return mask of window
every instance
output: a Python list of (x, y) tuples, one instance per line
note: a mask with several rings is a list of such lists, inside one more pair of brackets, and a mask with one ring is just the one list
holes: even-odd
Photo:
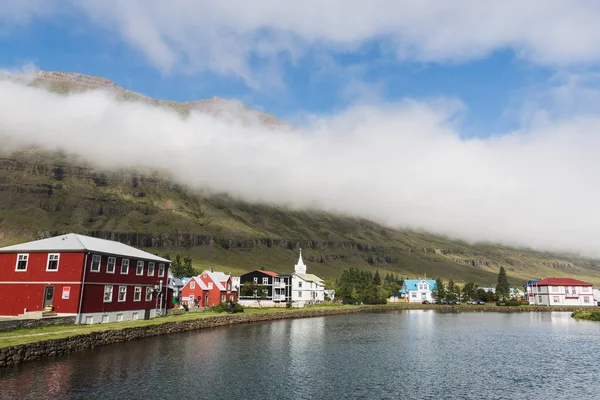
[(267, 285), (268, 283), (268, 279), (267, 277), (263, 277), (262, 279), (262, 283), (263, 285)]
[(121, 268), (121, 274), (126, 275), (129, 273), (129, 259), (122, 259)]
[(118, 301), (121, 302), (125, 302), (126, 300), (127, 286), (119, 286), (119, 294)]
[(584, 303), (588, 303), (588, 304), (590, 303), (590, 299), (589, 296), (585, 296), (583, 297)]
[(46, 270), (49, 271), (56, 271), (58, 270), (59, 260), (59, 254), (49, 254), (48, 257)]
[(559, 288), (557, 287), (551, 287), (552, 292), (559, 292)]
[(188, 301), (190, 305), (193, 304), (194, 300), (194, 296), (192, 295), (191, 294), (188, 298)]
[(538, 302), (540, 302), (540, 304), (543, 300), (542, 296), (538, 296)]
[(298, 297), (301, 298), (302, 296), (302, 291), (298, 291), (297, 294), (298, 292)]
[(141, 299), (142, 287), (138, 286), (137, 285), (134, 289), (134, 302), (138, 302), (142, 300)]
[(145, 300), (147, 301), (151, 301), (152, 299), (152, 287), (146, 287), (146, 295)]
[(258, 283), (258, 279), (259, 278), (255, 277), (254, 276), (253, 281), (256, 285)]
[(108, 257), (106, 272), (110, 274), (114, 274), (115, 272), (116, 258), (114, 257)]
[(139, 318), (139, 314), (138, 312), (134, 312), (133, 314), (132, 312), (132, 320), (138, 320)]
[(221, 301), (222, 303), (226, 301), (226, 296), (224, 295), (221, 296)]
[(112, 302), (113, 288), (113, 286), (111, 285), (106, 285), (104, 288), (104, 301), (105, 303)]
[(417, 294), (418, 293), (415, 292), (411, 293), (411, 297), (414, 298), (418, 297), (417, 296)]
[(137, 262), (136, 273), (137, 276), (143, 275), (144, 261), (141, 260)]
[(155, 268), (155, 263), (153, 262), (149, 262), (148, 265), (148, 276), (154, 276)]
[(298, 287), (301, 288), (302, 288), (302, 282), (299, 281), (298, 283)]
[(585, 293), (589, 293), (589, 287), (582, 287), (581, 291)]
[(193, 280), (191, 281), (190, 282), (190, 289), (195, 289), (195, 281)]
[(100, 272), (101, 258), (101, 256), (99, 255), (93, 255), (92, 258), (91, 268), (90, 271), (93, 272)]
[(231, 283), (228, 283), (227, 286), (227, 290), (230, 291), (231, 289)]
[(211, 282), (209, 283), (208, 284), (208, 289), (211, 290), (213, 289), (213, 283)]
[(163, 263), (159, 263), (158, 272), (158, 277), (164, 277), (165, 271), (165, 264)]
[(553, 296), (553, 303), (558, 303), (560, 302), (559, 297), (560, 296)]
[(17, 258), (16, 271), (26, 271), (28, 262), (28, 254), (18, 254)]
[(122, 313), (118, 313), (116, 317), (116, 321), (119, 322), (123, 322), (123, 315)]
[(108, 323), (109, 321), (109, 315), (102, 315), (102, 321), (100, 322), (104, 323)]

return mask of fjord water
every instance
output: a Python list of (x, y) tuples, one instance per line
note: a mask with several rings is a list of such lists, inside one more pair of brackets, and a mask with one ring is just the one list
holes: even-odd
[(573, 320), (568, 313), (523, 313), (411, 311), (367, 313), (242, 325), (157, 337), (90, 350), (0, 371), (0, 399), (345, 399), (556, 399), (561, 398), (600, 399), (600, 323)]

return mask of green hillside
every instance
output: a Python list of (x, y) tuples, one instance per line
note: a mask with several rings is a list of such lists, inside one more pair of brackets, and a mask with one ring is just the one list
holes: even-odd
[(494, 285), (499, 265), (505, 266), (513, 287), (531, 278), (554, 276), (574, 276), (600, 285), (600, 262), (565, 256), (495, 245), (473, 245), (425, 233), (390, 229), (366, 220), (311, 210), (294, 210), (274, 205), (252, 204), (224, 195), (206, 195), (174, 183), (168, 177), (158, 172), (141, 174), (131, 171), (114, 172), (94, 170), (83, 161), (70, 156), (32, 149), (18, 153), (4, 154), (0, 160), (0, 246), (68, 232), (74, 232), (117, 240), (161, 254), (167, 252), (191, 255), (197, 268), (211, 267), (234, 273), (260, 268), (291, 272), (297, 259), (298, 248), (303, 247), (309, 271), (328, 278), (335, 278), (346, 267), (378, 269), (382, 275), (391, 272), (402, 277), (437, 276), (463, 281), (473, 280), (482, 285)]

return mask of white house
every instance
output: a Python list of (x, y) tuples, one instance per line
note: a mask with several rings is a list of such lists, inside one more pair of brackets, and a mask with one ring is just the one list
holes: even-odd
[(325, 291), (324, 281), (315, 275), (306, 273), (307, 268), (302, 259), (302, 249), (300, 249), (300, 253), (298, 263), (295, 265), (294, 274), (292, 274), (292, 304), (297, 307), (302, 307), (306, 304), (310, 304), (324, 301)]
[(532, 284), (526, 285), (527, 293), (526, 297), (531, 305), (564, 306), (593, 306), (597, 304), (594, 301), (593, 288), (592, 284), (571, 278), (548, 278), (537, 281), (530, 281)]
[(407, 296), (407, 297), (411, 303), (417, 302), (421, 302), (426, 301), (433, 302), (432, 291), (436, 289), (436, 284), (435, 280), (404, 280), (403, 287), (402, 285), (401, 293)]

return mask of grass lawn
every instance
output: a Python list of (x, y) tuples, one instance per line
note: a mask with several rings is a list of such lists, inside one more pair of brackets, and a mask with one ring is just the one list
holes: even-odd
[[(222, 312), (215, 312), (208, 310), (201, 312), (190, 312), (181, 314), (155, 318), (148, 320), (140, 320), (89, 325), (81, 324), (64, 325), (0, 332), (0, 348), (48, 340), (53, 339), (57, 339), (103, 331), (118, 330), (175, 322), (187, 321), (218, 316), (224, 316), (229, 314)], [(247, 315), (282, 313), (293, 313), (310, 310), (321, 310), (345, 308), (351, 308), (355, 306), (345, 306), (334, 304), (325, 304), (306, 307), (302, 309), (272, 308), (245, 308), (243, 313), (233, 314), (241, 318)]]

